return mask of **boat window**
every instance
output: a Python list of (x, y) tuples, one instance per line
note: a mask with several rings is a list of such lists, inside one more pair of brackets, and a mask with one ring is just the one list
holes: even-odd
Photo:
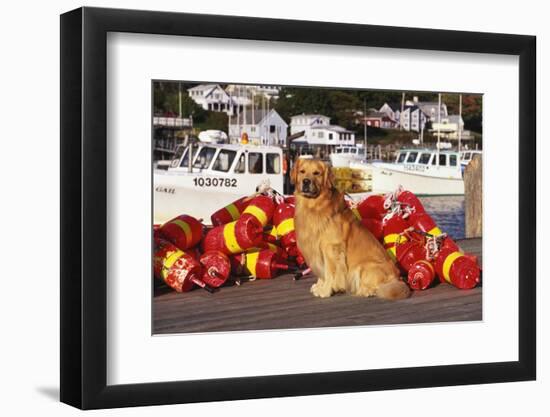
[(343, 151), (343, 153), (349, 153), (349, 148), (344, 148)]
[(203, 147), (199, 152), (199, 153), (193, 165), (194, 168), (205, 169), (209, 167), (213, 157), (214, 156), (216, 152), (216, 148), (208, 147)]
[(181, 161), (180, 166), (181, 167), (188, 167), (189, 165), (188, 161), (189, 155), (189, 153), (190, 152), (186, 151), (184, 156)]
[(451, 155), (449, 155), (449, 162), (450, 160), (449, 165), (452, 166), (456, 166), (457, 164), (457, 156), (453, 154)]
[(472, 155), (470, 152), (466, 152), (465, 154), (464, 152), (464, 157), (463, 159), (467, 161), (469, 161), (471, 159)]
[(428, 164), (430, 160), (431, 156), (431, 153), (422, 153), (419, 159), (418, 163), (421, 164)]
[[(447, 164), (447, 155), (443, 154), (439, 154), (439, 166), (446, 166)], [(437, 156), (436, 154), (432, 161), (432, 165), (436, 165), (437, 160)]]
[(414, 163), (416, 161), (418, 154), (418, 152), (410, 152), (407, 158), (406, 162), (409, 163)]
[(342, 149), (338, 148), (336, 149), (336, 153), (341, 153), (342, 151)]
[(178, 146), (176, 149), (173, 160), (179, 160), (183, 154), (185, 150), (185, 147), (183, 146)]
[(241, 153), (235, 169), (235, 173), (245, 173), (245, 154), (243, 153)]
[(279, 174), (281, 169), (280, 164), (280, 158), (279, 154), (273, 153), (267, 153), (266, 156), (266, 172), (269, 174)]
[(263, 154), (261, 153), (254, 153), (252, 152), (248, 154), (248, 168), (249, 166), (248, 172), (254, 174), (263, 173)]
[(212, 169), (217, 171), (228, 172), (233, 163), (236, 155), (236, 151), (224, 149), (222, 149), (218, 154), (214, 162)]
[(397, 163), (403, 163), (405, 161), (406, 153), (403, 152), (398, 155)]

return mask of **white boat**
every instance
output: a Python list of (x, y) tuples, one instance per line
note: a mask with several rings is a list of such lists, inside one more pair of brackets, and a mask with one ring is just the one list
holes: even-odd
[(464, 150), (460, 152), (460, 161), (462, 166), (466, 167), (471, 161), (476, 154), (482, 155), (482, 151), (480, 150)]
[(392, 192), (400, 186), (418, 195), (464, 195), (464, 184), (462, 176), (459, 153), (452, 151), (439, 151), (431, 149), (405, 149), (399, 150), (394, 163), (374, 162), (369, 164), (363, 163), (351, 163), (350, 168), (370, 171), (372, 182), (372, 193), (385, 193)]
[(337, 146), (334, 150), (330, 155), (330, 160), (333, 167), (349, 167), (351, 163), (356, 162), (360, 162), (366, 160), (366, 156), (362, 147), (356, 146)]
[[(243, 196), (253, 194), (260, 183), (269, 181), (269, 185), (278, 192), (283, 193), (283, 156), (281, 148), (270, 146), (215, 144), (200, 143), (192, 148), (181, 145), (176, 149), (175, 155), (167, 170), (154, 170), (154, 224), (163, 223), (180, 214), (186, 214), (203, 219), (206, 224), (210, 223), (210, 214)], [(192, 165), (188, 162), (192, 159)]]

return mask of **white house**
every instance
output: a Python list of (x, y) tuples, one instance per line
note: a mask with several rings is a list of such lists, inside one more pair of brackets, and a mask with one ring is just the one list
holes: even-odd
[(464, 128), (464, 121), (460, 115), (449, 115), (441, 118), (441, 123), (433, 122), (432, 125), (431, 130), (435, 136), (437, 136), (438, 129), (443, 139), (450, 139), (457, 140), (458, 136), (459, 128), (461, 132), (461, 139), (468, 140), (473, 138), (471, 131), (462, 129)]
[(400, 115), (400, 124), (403, 130), (410, 131), (420, 132), (425, 126), (428, 118), (421, 108), (415, 105), (408, 105), (403, 111)]
[(250, 143), (255, 144), (284, 146), (286, 143), (288, 125), (276, 111), (272, 109), (268, 112), (258, 109), (247, 109), (247, 111), (229, 118), (229, 138), (231, 143), (238, 143), (241, 139), (243, 133), (247, 133)]
[(230, 95), (218, 84), (200, 84), (187, 90), (190, 97), (205, 110), (222, 112), (226, 112), (228, 115), (232, 115), (235, 110), (236, 112), (235, 104)]
[(340, 126), (330, 124), (330, 118), (326, 116), (318, 114), (302, 114), (291, 117), (290, 131), (291, 135), (297, 135), (303, 132), (303, 134), (292, 142), (297, 143), (306, 143), (310, 145), (355, 145), (355, 133)]

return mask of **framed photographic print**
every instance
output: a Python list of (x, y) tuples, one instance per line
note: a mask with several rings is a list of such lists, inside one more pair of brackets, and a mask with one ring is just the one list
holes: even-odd
[(82, 8), (61, 15), (61, 401), (85, 409), (531, 380), (536, 376), (535, 257), (536, 241), (535, 38), (528, 36), (209, 15), (89, 8)]

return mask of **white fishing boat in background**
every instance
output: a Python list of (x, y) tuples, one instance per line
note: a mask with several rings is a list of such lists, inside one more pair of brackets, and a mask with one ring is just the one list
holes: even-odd
[(452, 151), (439, 151), (431, 149), (404, 149), (397, 152), (395, 162), (350, 163), (350, 168), (364, 171), (370, 175), (372, 193), (385, 193), (392, 192), (400, 185), (418, 195), (464, 195), (464, 188), (459, 153)]
[(482, 155), (482, 151), (480, 150), (464, 150), (460, 152), (460, 161), (462, 166), (465, 167), (469, 164), (475, 155)]
[(337, 146), (329, 156), (332, 166), (337, 168), (344, 167), (349, 167), (351, 162), (359, 162), (366, 159), (364, 147), (360, 146)]
[(252, 193), (261, 182), (267, 183), (278, 192), (283, 193), (284, 178), (282, 148), (274, 146), (259, 146), (239, 144), (209, 144), (199, 143), (198, 146), (179, 146), (167, 170), (154, 169), (154, 220), (155, 224), (164, 222), (183, 213), (204, 219), (205, 223), (209, 223), (211, 214), (241, 197)]

